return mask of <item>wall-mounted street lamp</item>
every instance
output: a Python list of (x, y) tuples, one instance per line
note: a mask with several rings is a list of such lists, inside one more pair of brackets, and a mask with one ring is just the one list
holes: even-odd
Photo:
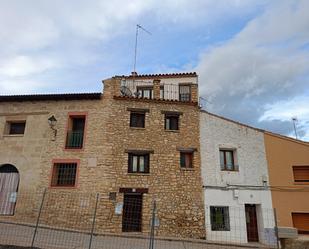
[(48, 118), (48, 122), (50, 126), (50, 128), (54, 131), (54, 135), (53, 142), (56, 138), (57, 134), (57, 129), (55, 127), (57, 123), (57, 120), (53, 114), (52, 116)]

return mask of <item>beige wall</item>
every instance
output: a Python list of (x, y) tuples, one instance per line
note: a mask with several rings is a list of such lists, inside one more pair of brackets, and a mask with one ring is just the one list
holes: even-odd
[[(309, 191), (301, 191), (305, 185), (308, 189), (308, 185), (294, 183), (292, 166), (301, 165), (309, 165), (309, 144), (298, 142), (295, 140), (279, 136), (265, 132), (265, 145), (269, 171), (270, 184), (272, 187), (272, 195), (273, 205), (277, 212), (279, 226), (284, 226), (293, 227), (291, 212), (309, 212)], [(275, 189), (274, 187), (280, 187)], [(287, 190), (288, 187), (291, 190)]]

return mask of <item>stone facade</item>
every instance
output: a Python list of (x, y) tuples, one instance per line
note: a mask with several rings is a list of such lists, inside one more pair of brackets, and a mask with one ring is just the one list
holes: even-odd
[[(72, 202), (65, 204), (66, 208), (72, 212), (62, 213), (67, 221), (67, 227), (74, 223), (73, 211), (80, 210), (76, 207), (87, 206), (87, 210), (93, 210), (95, 198), (92, 193), (100, 193), (96, 226), (97, 232), (105, 232), (120, 233), (122, 229), (122, 215), (115, 213), (115, 207), (123, 202), (124, 194), (121, 189), (130, 189), (130, 191), (143, 190), (142, 221), (142, 233), (148, 233), (153, 201), (157, 202), (157, 216), (159, 223), (156, 233), (161, 236), (170, 236), (200, 238), (205, 237), (204, 213), (199, 147), (199, 109), (197, 103), (197, 85), (193, 85), (191, 101), (185, 103), (178, 101), (160, 100), (156, 89), (154, 100), (120, 96), (121, 77), (115, 77), (104, 81), (104, 92), (101, 99), (61, 100), (30, 101), (26, 99), (21, 102), (0, 102), (0, 129), (4, 129), (6, 121), (11, 118), (26, 119), (26, 129), (23, 136), (2, 136), (0, 160), (1, 165), (9, 163), (15, 166), (20, 174), (19, 195), (36, 192), (38, 197), (36, 201), (31, 200), (34, 206), (38, 206), (43, 190), (48, 187), (48, 196), (46, 200), (44, 212), (41, 219), (47, 225), (53, 225), (58, 220), (64, 222), (53, 210), (67, 199), (63, 195), (71, 194)], [(78, 161), (77, 183), (75, 188), (58, 188), (50, 187), (53, 161)], [(65, 149), (65, 143), (67, 135), (68, 118), (70, 114), (76, 115), (81, 114), (86, 116), (86, 125), (84, 139), (84, 145), (82, 149)], [(128, 150), (150, 150), (150, 174), (128, 173)], [(145, 121), (145, 128), (130, 128), (130, 108), (147, 109)], [(162, 111), (171, 111), (181, 113), (179, 117), (179, 131), (168, 131), (164, 129), (164, 115)], [(193, 168), (187, 169), (180, 168), (180, 153), (179, 148), (194, 148), (193, 159)], [(17, 198), (16, 215), (5, 219), (15, 219), (22, 218), (29, 223), (25, 218), (25, 202), (20, 203)], [(58, 121), (55, 127), (57, 134), (49, 127), (47, 120), (53, 114)], [(86, 212), (84, 208), (83, 214), (85, 218), (85, 226), (88, 226), (92, 211)], [(192, 78), (196, 80), (196, 76), (183, 80), (183, 76), (176, 76), (175, 80), (186, 81)], [(116, 200), (110, 200), (108, 196), (116, 192)], [(73, 196), (89, 196), (81, 199)], [(37, 207), (30, 208), (37, 212)], [(36, 213), (32, 214), (35, 218)]]

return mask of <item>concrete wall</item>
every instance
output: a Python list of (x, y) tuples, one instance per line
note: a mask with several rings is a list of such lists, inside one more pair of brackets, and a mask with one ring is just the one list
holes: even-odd
[[(35, 108), (23, 109), (20, 104), (15, 104), (12, 103), (8, 104), (2, 104), (0, 110), (0, 166), (4, 164), (12, 164), (17, 168), (20, 174), (20, 183), (19, 187), (22, 189), (28, 189), (32, 191), (36, 190), (40, 184), (41, 160), (42, 154), (46, 151), (48, 131), (48, 124), (47, 120), (49, 112), (45, 110), (35, 110)], [(25, 135), (8, 135), (4, 133), (6, 121), (12, 121), (15, 120), (26, 120)]]
[[(265, 133), (265, 146), (269, 169), (270, 185), (277, 188), (272, 188), (272, 196), (273, 206), (277, 209), (278, 222), (279, 226), (288, 227), (293, 227), (292, 212), (309, 212), (309, 203), (308, 192), (300, 190), (309, 185), (305, 183), (295, 183), (293, 176), (293, 166), (302, 165), (309, 165), (309, 144), (269, 133)], [(297, 191), (291, 191), (291, 189), (295, 189)]]
[[(274, 224), (274, 220), (272, 208), (271, 195), (270, 191), (263, 187), (267, 184), (268, 174), (263, 133), (257, 130), (245, 126), (205, 112), (201, 112), (200, 123), (201, 158), (203, 183), (205, 187), (205, 195), (206, 217), (206, 234), (208, 239), (212, 240), (242, 242), (247, 242), (245, 211), (245, 204), (256, 204), (258, 220), (259, 234), (261, 242), (265, 242), (271, 238), (267, 237), (265, 228), (273, 228)], [(230, 217), (231, 231), (211, 231), (210, 221), (209, 206), (230, 206)], [(220, 167), (220, 159), (219, 148), (227, 148), (235, 150), (234, 156), (239, 168), (239, 171), (222, 171)]]

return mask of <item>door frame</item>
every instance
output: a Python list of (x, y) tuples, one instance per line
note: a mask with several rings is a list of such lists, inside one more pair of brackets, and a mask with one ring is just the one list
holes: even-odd
[[(4, 179), (2, 180), (6, 181), (8, 180), (6, 176), (10, 176), (14, 178), (15, 176), (15, 183), (13, 188), (12, 183), (12, 182), (9, 183), (10, 189), (4, 188), (5, 189), (0, 189), (0, 216), (13, 216), (15, 213), (16, 204), (17, 200), (17, 193), (19, 188), (20, 180), (20, 175), (18, 170), (14, 165), (10, 164), (3, 164), (1, 165), (0, 166), (0, 174), (3, 174)], [(13, 202), (9, 199), (13, 198), (14, 200)], [(12, 178), (9, 180), (12, 181)]]
[[(259, 228), (257, 210), (257, 205), (255, 204), (251, 204), (247, 203), (246, 205), (245, 203), (245, 219), (246, 223), (247, 241), (250, 242), (258, 242), (260, 241), (259, 234)], [(252, 225), (255, 227), (249, 226), (248, 225), (247, 218), (248, 220), (248, 217), (250, 221), (255, 221), (255, 224)], [(253, 239), (251, 238), (254, 237)], [(252, 236), (249, 236), (250, 235)]]
[[(125, 192), (123, 196), (123, 204), (122, 221), (122, 232), (138, 232), (136, 233), (142, 232), (143, 224), (143, 193), (137, 192), (134, 193), (130, 192)], [(125, 227), (124, 223), (126, 218), (125, 217), (125, 213), (126, 203), (125, 205), (126, 196), (138, 196), (138, 197), (140, 201), (140, 214), (138, 216), (139, 221), (139, 225), (138, 230), (134, 231), (126, 230)]]

